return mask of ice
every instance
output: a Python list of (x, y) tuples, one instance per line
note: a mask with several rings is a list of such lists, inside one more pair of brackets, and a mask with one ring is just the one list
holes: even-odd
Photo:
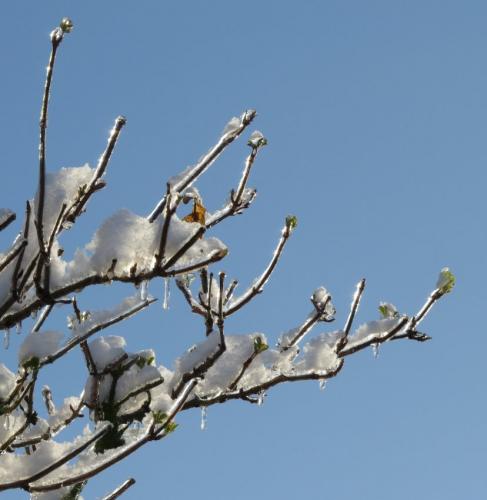
[(149, 281), (145, 280), (141, 282), (140, 287), (140, 300), (142, 301), (146, 301), (148, 297), (148, 282)]
[(163, 302), (162, 306), (164, 310), (168, 310), (169, 308), (170, 287), (170, 280), (168, 277), (164, 278), (164, 293)]
[(263, 146), (263, 145), (267, 144), (267, 141), (261, 131), (255, 130), (250, 136), (249, 140), (248, 142), (250, 146), (255, 147)]
[(319, 387), (320, 391), (324, 391), (326, 387), (327, 383), (327, 379), (324, 378), (319, 380)]
[(3, 345), (5, 350), (8, 350), (10, 343), (10, 329), (6, 329), (5, 331), (4, 329), (4, 340)]
[(202, 406), (201, 409), (201, 419), (200, 428), (203, 432), (206, 429), (207, 425), (207, 408), (206, 406)]
[(56, 352), (63, 337), (63, 333), (56, 331), (44, 331), (42, 332), (37, 332), (31, 333), (25, 338), (20, 347), (18, 355), (19, 364), (23, 364), (31, 358), (36, 358), (40, 360)]
[(374, 343), (371, 345), (374, 358), (377, 359), (379, 356), (379, 348), (380, 344), (378, 343)]
[(262, 406), (264, 402), (264, 397), (265, 399), (266, 394), (264, 390), (262, 390), (258, 392), (257, 399), (257, 404), (258, 406)]

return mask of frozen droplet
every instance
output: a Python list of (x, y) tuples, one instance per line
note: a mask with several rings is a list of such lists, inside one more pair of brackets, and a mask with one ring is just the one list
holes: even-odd
[(73, 222), (65, 220), (66, 221), (63, 221), (61, 225), (64, 230), (69, 230), (73, 226)]
[(142, 281), (140, 285), (140, 300), (142, 301), (146, 301), (148, 296), (148, 281)]
[(258, 406), (262, 406), (264, 402), (264, 397), (265, 399), (266, 394), (264, 390), (260, 390), (257, 397), (257, 404)]
[(4, 330), (4, 349), (8, 350), (10, 342), (10, 329), (6, 329), (8, 330)]
[(202, 406), (201, 409), (201, 419), (200, 428), (203, 432), (206, 428), (207, 424), (207, 408), (206, 406)]
[(163, 305), (163, 309), (165, 310), (169, 309), (170, 288), (170, 282), (169, 278), (166, 277), (164, 280), (164, 292)]
[(22, 321), (19, 321), (16, 325), (16, 332), (19, 336), (22, 332)]
[(34, 319), (36, 319), (38, 314), (38, 309), (33, 309), (35, 310), (32, 310), (31, 314), (31, 318)]
[(320, 391), (324, 391), (326, 387), (327, 383), (327, 380), (325, 379), (320, 379), (319, 382), (319, 387)]
[(372, 348), (373, 354), (375, 359), (377, 359), (379, 355), (379, 345), (378, 343), (374, 343), (372, 344)]

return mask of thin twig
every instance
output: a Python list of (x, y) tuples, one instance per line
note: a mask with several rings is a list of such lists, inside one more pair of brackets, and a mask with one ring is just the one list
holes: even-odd
[(119, 497), (127, 490), (136, 482), (134, 478), (130, 478), (123, 483), (112, 492), (108, 495), (103, 498), (103, 500), (114, 500)]

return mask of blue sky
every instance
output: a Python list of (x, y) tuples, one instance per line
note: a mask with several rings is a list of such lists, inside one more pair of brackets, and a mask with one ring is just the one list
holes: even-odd
[[(274, 248), (285, 215), (296, 213), (300, 223), (266, 291), (227, 325), (230, 333), (264, 332), (273, 340), (308, 314), (310, 293), (321, 284), (333, 293), (339, 326), (345, 320), (356, 281), (365, 276), (368, 282), (358, 321), (376, 319), (379, 300), (391, 301), (404, 313), (414, 313), (434, 286), (439, 269), (448, 264), (457, 275), (457, 288), (437, 305), (422, 327), (434, 339), (426, 344), (398, 342), (383, 347), (377, 360), (367, 351), (350, 357), (340, 375), (321, 393), (316, 383), (281, 386), (271, 391), (262, 407), (235, 402), (208, 409), (208, 428), (201, 433), (197, 411), (179, 416), (180, 428), (169, 439), (146, 447), (117, 467), (90, 482), (84, 495), (88, 499), (101, 497), (131, 475), (138, 482), (123, 498), (212, 499), (293, 498), (362, 499), (478, 499), (487, 493), (484, 370), (485, 337), (484, 314), (487, 239), (484, 227), (486, 170), (487, 5), (480, 1), (339, 1), (155, 2), (65, 2), (53, 0), (46, 2), (7, 2), (0, 9), (0, 43), (2, 59), (0, 134), (2, 169), (2, 204), (19, 212), (36, 187), (38, 116), (51, 29), (66, 15), (74, 19), (75, 31), (63, 42), (55, 75), (48, 136), (48, 169), (96, 162), (114, 118), (121, 113), (129, 119), (107, 174), (108, 188), (92, 202), (75, 232), (66, 236), (66, 248), (85, 243), (101, 221), (121, 206), (146, 215), (163, 192), (166, 179), (197, 159), (213, 143), (229, 118), (253, 107), (260, 113), (254, 125), (268, 137), (269, 145), (259, 157), (250, 184), (258, 188), (258, 198), (250, 211), (216, 228), (214, 234), (230, 245), (231, 253), (219, 269), (247, 284), (264, 268)], [(203, 335), (200, 326), (173, 290), (169, 312), (158, 306), (106, 333), (125, 335), (131, 350), (154, 347), (165, 365)], [(218, 208), (237, 181), (247, 149), (244, 138), (230, 148), (199, 185), (209, 211)], [(83, 384), (78, 353), (73, 353), (58, 371), (45, 371), (57, 399), (78, 391)], [(125, 290), (104, 288), (85, 298), (86, 307), (113, 303)], [(2, 357), (11, 364), (20, 337)], [(163, 283), (153, 283), (150, 292), (161, 297)]]

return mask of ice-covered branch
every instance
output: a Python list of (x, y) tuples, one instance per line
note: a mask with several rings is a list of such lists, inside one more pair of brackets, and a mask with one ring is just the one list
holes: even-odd
[[(233, 118), (227, 125), (222, 135), (216, 144), (199, 160), (197, 164), (187, 169), (179, 175), (170, 179), (171, 190), (177, 193), (183, 192), (186, 188), (190, 187), (195, 180), (206, 171), (227, 146), (233, 142), (245, 129), (252, 121), (256, 115), (256, 110), (247, 110), (242, 114), (240, 118)], [(148, 217), (149, 222), (154, 222), (163, 211), (167, 200), (166, 195), (156, 206)]]
[(281, 255), (285, 245), (297, 223), (295, 216), (287, 216), (286, 223), (282, 230), (281, 237), (271, 259), (270, 263), (261, 275), (244, 294), (237, 298), (229, 301), (225, 309), (225, 316), (228, 316), (236, 312), (254, 298), (257, 294), (261, 293), (264, 286), (270, 277)]
[(133, 486), (136, 482), (134, 478), (129, 478), (129, 479), (125, 481), (118, 487), (112, 492), (103, 498), (103, 500), (114, 500), (119, 497), (132, 486)]

